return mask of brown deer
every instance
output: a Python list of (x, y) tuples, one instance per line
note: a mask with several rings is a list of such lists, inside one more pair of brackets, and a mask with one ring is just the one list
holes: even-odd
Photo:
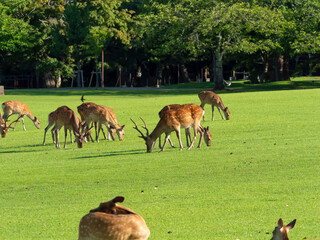
[(10, 123), (8, 127), (7, 123), (9, 116), (8, 117), (6, 121), (3, 121), (1, 114), (1, 111), (0, 114), (0, 133), (2, 138), (5, 138), (7, 133), (8, 132), (10, 128), (14, 128), (10, 126), (14, 123), (18, 122), (19, 120), (19, 118), (16, 120)]
[(78, 106), (78, 111), (82, 113), (80, 114), (89, 126), (90, 122), (94, 122), (98, 124), (98, 129), (96, 133), (96, 141), (99, 142), (99, 134), (103, 124), (107, 127), (108, 131), (113, 139), (114, 140), (115, 133), (117, 134), (120, 141), (122, 141), (124, 136), (124, 129), (125, 125), (121, 126), (118, 124), (114, 111), (110, 108), (108, 108), (104, 106), (95, 104), (83, 103), (82, 105)]
[[(2, 108), (4, 113), (3, 118), (6, 121), (10, 115), (14, 114), (18, 114), (18, 120), (20, 117), (23, 125), (23, 128), (25, 132), (26, 130), (23, 117), (26, 116), (30, 118), (33, 122), (36, 127), (36, 128), (40, 129), (40, 121), (34, 116), (32, 114), (28, 106), (24, 103), (17, 101), (11, 100), (13, 101), (7, 101), (3, 103), (2, 104)], [(13, 128), (13, 130), (15, 129), (17, 122)]]
[[(223, 120), (225, 119), (228, 120), (230, 119), (230, 112), (228, 108), (229, 107), (225, 107), (219, 95), (211, 91), (203, 91), (199, 93), (198, 96), (201, 102), (201, 107), (204, 108), (205, 104), (210, 104), (212, 108), (212, 121), (214, 121), (214, 107), (218, 107), (217, 108)], [(225, 118), (223, 116), (220, 110), (220, 109), (223, 111)], [(203, 115), (203, 119), (205, 122), (205, 119)]]
[(272, 240), (289, 240), (288, 232), (295, 226), (296, 220), (296, 219), (291, 222), (287, 225), (285, 225), (283, 224), (283, 220), (280, 218), (278, 221), (278, 226), (274, 228), (273, 235), (271, 239)]
[(147, 226), (144, 219), (141, 216), (130, 209), (116, 204), (118, 202), (124, 202), (124, 197), (118, 196), (112, 200), (105, 202), (101, 203), (99, 207), (95, 209), (93, 209), (86, 215), (81, 219), (79, 226), (79, 240), (89, 240), (93, 239), (98, 240), (146, 240), (150, 235), (150, 231)]
[(60, 149), (59, 134), (60, 129), (64, 126), (65, 134), (65, 139), (64, 148), (66, 148), (67, 134), (67, 130), (72, 130), (76, 138), (76, 141), (79, 149), (83, 147), (83, 143), (85, 140), (85, 138), (88, 133), (90, 129), (84, 129), (81, 133), (81, 122), (79, 118), (75, 113), (75, 112), (68, 107), (66, 106), (62, 106), (58, 108), (55, 111), (50, 113), (48, 117), (48, 125), (45, 129), (44, 132), (44, 136), (43, 145), (45, 145), (45, 142), (46, 132), (54, 125), (53, 129), (51, 130), (53, 142), (57, 143), (56, 144), (56, 148)]
[(180, 150), (184, 149), (183, 148), (181, 140), (180, 131), (181, 128), (188, 128), (193, 127), (194, 131), (194, 137), (188, 149), (191, 149), (197, 136), (202, 116), (203, 116), (204, 112), (202, 108), (195, 104), (186, 104), (181, 107), (182, 108), (169, 110), (162, 116), (157, 125), (150, 135), (147, 126), (144, 120), (140, 117), (141, 120), (143, 121), (145, 130), (147, 131), (146, 136), (139, 130), (136, 123), (131, 119), (135, 126), (134, 128), (142, 135), (139, 137), (143, 138), (147, 146), (147, 151), (148, 153), (152, 152), (156, 141), (163, 132), (166, 135), (165, 140), (160, 152), (164, 150), (165, 146), (172, 131), (175, 131), (178, 138), (180, 146)]
[[(209, 127), (205, 128), (200, 125), (199, 129), (200, 137), (198, 148), (202, 147), (201, 146), (202, 141), (203, 137), (205, 141), (207, 145), (207, 146), (211, 146), (211, 142), (212, 136), (211, 132), (209, 131)], [(178, 109), (181, 108), (182, 105), (178, 104), (173, 104), (163, 107), (159, 113), (159, 116), (160, 118), (165, 115), (166, 111), (174, 109)], [(185, 130), (187, 145), (189, 148), (191, 141), (191, 133), (190, 128), (186, 128)], [(171, 146), (174, 147), (170, 137), (169, 138), (168, 140)], [(159, 146), (161, 149), (161, 135), (159, 138)]]

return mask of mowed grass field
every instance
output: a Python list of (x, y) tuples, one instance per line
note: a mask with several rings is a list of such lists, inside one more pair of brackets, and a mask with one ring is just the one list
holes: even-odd
[[(200, 90), (128, 90), (118, 91), (98, 90), (6, 91), (4, 96), (0, 96), (0, 101), (17, 100), (27, 103), (34, 115), (40, 119), (41, 129), (37, 130), (29, 119), (25, 118), (27, 132), (23, 131), (22, 124), (18, 123), (16, 130), (8, 133), (6, 138), (0, 139), (0, 239), (77, 239), (79, 221), (89, 210), (98, 206), (100, 202), (109, 200), (117, 196), (125, 196), (125, 201), (121, 204), (132, 209), (143, 216), (151, 232), (151, 240), (176, 239), (259, 240), (271, 238), (273, 230), (280, 216), (286, 224), (297, 218), (296, 226), (290, 233), (290, 239), (319, 239), (320, 207), (320, 89), (263, 91), (255, 92), (220, 93), (225, 105), (229, 107), (231, 114), (230, 121), (223, 121), (216, 109), (214, 122), (210, 121), (212, 107), (205, 105), (206, 122), (201, 122), (205, 126), (209, 126), (213, 135), (213, 146), (180, 151), (168, 145), (162, 154), (157, 144), (152, 154), (147, 154), (145, 144), (133, 126), (130, 117), (141, 127), (140, 115), (146, 121), (150, 130), (154, 129), (159, 119), (158, 114), (162, 107), (169, 104), (200, 103), (197, 94)], [(89, 101), (113, 108), (121, 125), (126, 124), (124, 141), (105, 141), (100, 135), (100, 143), (86, 143), (83, 149), (78, 149), (76, 144), (71, 144), (68, 136), (67, 149), (56, 149), (52, 142), (50, 130), (47, 135), (45, 147), (42, 143), (48, 114), (59, 106), (66, 105), (76, 111), (82, 95)], [(176, 135), (172, 132), (171, 139), (178, 146)], [(63, 148), (64, 134), (61, 130), (60, 139)]]

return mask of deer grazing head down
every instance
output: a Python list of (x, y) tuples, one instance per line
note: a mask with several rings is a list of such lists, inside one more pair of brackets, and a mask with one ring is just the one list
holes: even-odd
[(7, 123), (8, 119), (10, 115), (9, 115), (7, 119), (3, 122), (3, 120), (1, 116), (1, 113), (0, 116), (0, 129), (1, 137), (4, 138), (5, 138), (7, 133), (9, 130), (9, 128), (14, 128), (10, 126), (13, 125), (11, 124), (18, 122), (20, 118), (20, 117), (16, 120), (10, 123), (8, 127)]
[(273, 232), (273, 236), (271, 240), (289, 240), (288, 232), (295, 226), (296, 220), (296, 219), (291, 222), (287, 225), (285, 225), (283, 224), (283, 220), (280, 218), (278, 221), (278, 226), (276, 227), (275, 228)]
[(155, 141), (150, 137), (149, 130), (148, 130), (146, 122), (140, 117), (140, 118), (144, 124), (144, 127), (143, 127), (146, 131), (146, 135), (143, 134), (139, 129), (136, 123), (131, 119), (131, 120), (134, 124), (136, 126), (132, 128), (136, 129), (141, 135), (140, 138), (144, 139), (145, 143), (147, 147), (147, 153), (151, 153), (155, 145)]
[(101, 203), (98, 208), (93, 209), (86, 215), (81, 219), (79, 227), (79, 240), (86, 240), (90, 239), (103, 240), (128, 240), (132, 239), (139, 240), (145, 240), (149, 238), (150, 232), (144, 220), (141, 216), (130, 209), (116, 204), (118, 202), (124, 202), (124, 197), (119, 196), (109, 201)]

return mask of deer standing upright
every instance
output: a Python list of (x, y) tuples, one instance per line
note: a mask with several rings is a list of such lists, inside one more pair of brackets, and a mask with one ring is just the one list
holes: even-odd
[[(14, 114), (18, 114), (18, 120), (20, 117), (23, 125), (23, 128), (25, 132), (26, 130), (23, 117), (26, 116), (30, 118), (33, 122), (36, 127), (36, 128), (40, 129), (40, 121), (33, 115), (32, 114), (28, 106), (24, 103), (17, 101), (13, 100), (11, 101), (7, 101), (3, 103), (2, 102), (3, 113), (4, 111), (3, 119), (6, 121), (10, 115)], [(15, 125), (13, 128), (14, 131), (17, 121)]]
[[(209, 130), (209, 127), (205, 128), (200, 125), (199, 130), (198, 130), (200, 134), (200, 138), (198, 146), (199, 149), (201, 146), (202, 140), (204, 137), (205, 143), (206, 141), (207, 146), (211, 146), (211, 143), (212, 135)], [(177, 104), (172, 104), (164, 107), (160, 110), (159, 115), (160, 118), (165, 115), (165, 114), (168, 110), (172, 110), (174, 109), (176, 110), (182, 107), (183, 107), (183, 105)], [(191, 133), (190, 128), (186, 128), (185, 130), (187, 145), (189, 148), (191, 141)], [(174, 147), (174, 146), (170, 138), (170, 136), (168, 140), (171, 146)], [(159, 146), (161, 149), (161, 135), (159, 138)]]
[(272, 238), (270, 239), (273, 240), (289, 240), (288, 232), (295, 226), (296, 220), (294, 220), (287, 225), (285, 225), (283, 224), (283, 220), (280, 218), (278, 221), (278, 226), (274, 229)]
[(101, 203), (99, 207), (95, 209), (93, 209), (86, 215), (81, 219), (79, 226), (79, 240), (89, 240), (93, 239), (98, 240), (145, 240), (149, 238), (150, 232), (144, 220), (141, 216), (130, 209), (116, 204), (118, 202), (123, 202), (125, 197), (117, 197), (112, 200), (105, 202)]
[(131, 119), (135, 126), (134, 128), (141, 134), (141, 138), (143, 138), (147, 146), (147, 152), (150, 153), (153, 149), (156, 141), (163, 132), (166, 135), (165, 140), (160, 152), (163, 151), (168, 140), (171, 132), (175, 130), (180, 146), (180, 150), (184, 149), (183, 148), (181, 140), (180, 129), (183, 128), (188, 128), (193, 127), (194, 131), (194, 137), (188, 149), (191, 149), (197, 136), (202, 116), (203, 116), (204, 112), (202, 108), (195, 104), (184, 104), (182, 108), (169, 110), (162, 116), (157, 125), (150, 135), (147, 126), (145, 122), (141, 117), (141, 119), (144, 123), (144, 127), (147, 131), (146, 136), (139, 130), (136, 123)]
[(43, 145), (45, 145), (45, 139), (47, 130), (54, 125), (54, 127), (51, 131), (53, 140), (56, 144), (56, 148), (60, 148), (59, 136), (59, 132), (62, 127), (64, 127), (65, 133), (65, 141), (64, 148), (66, 148), (67, 134), (67, 130), (72, 130), (76, 138), (76, 141), (79, 149), (83, 147), (83, 142), (85, 141), (85, 137), (87, 134), (89, 130), (85, 129), (81, 132), (81, 123), (79, 118), (75, 113), (75, 112), (66, 106), (62, 106), (58, 108), (55, 111), (50, 113), (48, 117), (48, 126), (45, 128), (44, 132), (44, 136)]
[[(224, 120), (224, 118), (220, 110), (220, 108), (223, 112), (226, 120), (229, 120), (230, 118), (230, 112), (228, 108), (229, 107), (225, 107), (220, 96), (215, 93), (211, 91), (203, 91), (199, 93), (198, 96), (201, 102), (201, 107), (204, 108), (205, 104), (210, 104), (212, 108), (212, 121), (214, 121), (214, 107), (217, 107), (218, 110), (223, 120)], [(203, 115), (203, 119), (205, 122), (205, 119)]]

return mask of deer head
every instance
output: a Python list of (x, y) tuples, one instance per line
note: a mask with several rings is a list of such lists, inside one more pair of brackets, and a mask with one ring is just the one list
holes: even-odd
[(151, 153), (154, 147), (155, 143), (155, 141), (150, 138), (149, 131), (146, 124), (144, 120), (140, 117), (140, 118), (143, 122), (144, 123), (144, 127), (143, 127), (146, 131), (146, 136), (139, 130), (136, 123), (131, 119), (131, 120), (134, 124), (136, 126), (132, 128), (136, 129), (141, 135), (140, 138), (144, 139), (145, 143), (147, 147), (147, 152), (150, 153)]
[(9, 115), (6, 121), (4, 123), (1, 117), (0, 122), (0, 127), (1, 137), (4, 138), (5, 138), (6, 135), (9, 129), (10, 128), (14, 128), (10, 126), (12, 125), (12, 124), (16, 122), (18, 122), (21, 117), (21, 116), (16, 120), (12, 122), (11, 122), (9, 126), (7, 126), (7, 122), (9, 117), (10, 116), (13, 114)]
[(273, 236), (271, 240), (289, 240), (288, 234), (289, 230), (290, 230), (295, 226), (296, 220), (296, 219), (291, 222), (287, 225), (285, 225), (283, 224), (283, 220), (280, 218), (278, 221), (278, 226), (274, 229), (273, 234)]
[(116, 206), (117, 201), (118, 202), (122, 202), (124, 201), (124, 197), (119, 196), (109, 201), (100, 203), (99, 207), (94, 209), (90, 210), (90, 213), (95, 212), (102, 212), (112, 214), (118, 214)]
[(212, 136), (211, 132), (209, 130), (209, 126), (206, 128), (204, 128), (204, 139), (207, 145), (207, 146), (211, 146), (211, 142)]
[(83, 142), (87, 141), (86, 140), (86, 136), (87, 138), (88, 134), (93, 126), (92, 125), (89, 129), (86, 127), (83, 128), (82, 132), (80, 131), (81, 127), (84, 123), (83, 121), (81, 124), (80, 122), (80, 126), (78, 130), (79, 131), (74, 131), (74, 133), (75, 135), (78, 148), (83, 148)]

